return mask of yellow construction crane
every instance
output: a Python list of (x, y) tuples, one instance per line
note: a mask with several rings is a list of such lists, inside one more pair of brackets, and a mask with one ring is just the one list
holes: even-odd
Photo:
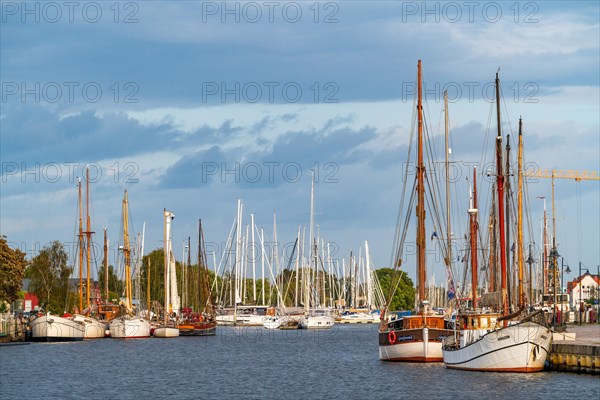
[[(552, 251), (551, 249), (550, 256), (553, 267), (553, 281), (554, 303), (556, 306), (556, 296), (557, 274), (558, 268), (557, 263), (558, 253), (556, 247), (556, 229), (555, 206), (555, 190), (554, 192), (555, 184), (554, 179), (572, 179), (578, 182), (585, 180), (600, 180), (600, 174), (595, 171), (585, 171), (544, 169), (546, 170), (541, 170), (529, 171), (524, 173), (525, 178), (547, 178), (552, 179), (552, 208), (553, 230)], [(544, 227), (545, 225), (546, 215), (545, 206), (544, 209)], [(547, 273), (544, 266), (544, 276), (547, 276)]]
[(555, 178), (564, 179), (574, 179), (575, 181), (588, 180), (600, 180), (600, 174), (595, 171), (586, 171), (564, 170), (553, 170), (546, 169), (542, 170), (531, 171), (525, 172), (525, 178), (546, 178), (557, 179)]

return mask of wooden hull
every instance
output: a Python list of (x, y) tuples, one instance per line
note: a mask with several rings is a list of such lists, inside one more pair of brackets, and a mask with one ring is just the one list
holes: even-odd
[(37, 318), (29, 323), (32, 332), (30, 341), (52, 342), (73, 341), (79, 341), (84, 339), (85, 327), (83, 323), (77, 322), (70, 319), (47, 314)]
[(133, 318), (129, 319), (122, 317), (111, 320), (110, 325), (109, 324), (110, 336), (113, 338), (125, 339), (134, 338), (150, 338), (150, 325), (147, 320), (139, 318)]
[(216, 335), (217, 325), (216, 321), (209, 323), (184, 324), (179, 326), (180, 332), (180, 336), (211, 336)]
[(459, 331), (458, 346), (445, 345), (443, 351), (444, 362), (447, 368), (456, 369), (480, 371), (507, 372), (533, 372), (542, 371), (550, 348), (552, 337), (551, 331), (547, 328), (534, 322), (524, 322), (486, 332), (470, 330)]
[(379, 360), (390, 361), (417, 362), (425, 363), (428, 362), (443, 362), (442, 347), (442, 341), (445, 337), (453, 334), (453, 331), (445, 328), (446, 324), (443, 316), (425, 314), (427, 315), (417, 315), (404, 317), (390, 322), (385, 330), (379, 332)]
[(429, 328), (428, 327), (394, 331), (395, 336), (394, 340), (390, 340), (390, 332), (379, 332), (379, 360), (388, 361), (417, 362), (422, 363), (443, 361), (442, 344), (441, 338), (445, 335), (449, 335), (452, 331), (441, 329)]

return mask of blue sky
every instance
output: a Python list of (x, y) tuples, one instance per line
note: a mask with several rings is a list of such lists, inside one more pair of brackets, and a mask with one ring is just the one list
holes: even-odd
[[(319, 171), (316, 192), (317, 219), (324, 238), (338, 246), (340, 258), (369, 240), (374, 264), (381, 268), (389, 263), (411, 124), (417, 60), (422, 58), (427, 99), (426, 113), (437, 154), (442, 160), (442, 89), (449, 90), (453, 156), (463, 177), (470, 173), (466, 165), (494, 159), (490, 142), (495, 133), (490, 86), (499, 67), (504, 97), (503, 131), (516, 137), (518, 117), (524, 118), (526, 160), (540, 168), (599, 170), (600, 48), (599, 6), (597, 2), (478, 2), (471, 10), (464, 3), (372, 1), (322, 2), (229, 2), (175, 1), (103, 2), (76, 2), (72, 9), (61, 3), (2, 1), (0, 76), (2, 87), (0, 120), (2, 169), (1, 232), (11, 243), (29, 251), (54, 239), (72, 242), (76, 223), (76, 178), (88, 162), (98, 177), (92, 186), (94, 231), (107, 225), (112, 242), (118, 242), (120, 206), (123, 188), (128, 188), (135, 231), (146, 221), (146, 250), (162, 247), (162, 208), (168, 208), (177, 215), (173, 228), (175, 249), (187, 235), (194, 237), (197, 218), (203, 218), (207, 241), (225, 242), (239, 197), (270, 235), (273, 211), (277, 211), (280, 241), (293, 242), (298, 225), (309, 224), (310, 167)], [(600, 260), (600, 182), (556, 181), (557, 231), (559, 250), (574, 271), (579, 260), (594, 271)], [(550, 181), (528, 184), (533, 231), (527, 234), (538, 242), (543, 195), (550, 199)], [(467, 187), (462, 177), (454, 195), (456, 236), (461, 236), (466, 226)], [(489, 186), (480, 184), (481, 202), (487, 205)], [(432, 261), (438, 283), (442, 280), (443, 268)], [(406, 263), (409, 274), (414, 277), (414, 262)]]

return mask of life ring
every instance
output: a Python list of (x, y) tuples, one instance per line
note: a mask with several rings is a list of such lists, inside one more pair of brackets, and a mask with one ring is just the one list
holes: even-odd
[(393, 345), (396, 341), (397, 340), (396, 333), (394, 331), (390, 331), (388, 334), (388, 339), (389, 343)]

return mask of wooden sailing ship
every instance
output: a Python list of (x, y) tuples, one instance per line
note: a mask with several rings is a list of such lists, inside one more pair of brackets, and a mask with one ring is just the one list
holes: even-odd
[[(426, 270), (425, 249), (426, 245), (425, 232), (425, 167), (423, 157), (424, 152), (422, 94), (422, 83), (421, 60), (418, 60), (418, 74), (417, 81), (418, 89), (417, 105), (418, 135), (416, 185), (417, 202), (416, 206), (417, 224), (416, 242), (417, 248), (417, 274), (418, 286), (416, 314), (403, 317), (387, 323), (383, 319), (386, 314), (387, 305), (382, 312), (382, 321), (379, 331), (379, 359), (389, 361), (426, 362), (439, 362), (443, 361), (442, 350), (442, 338), (453, 331), (447, 329), (444, 317), (431, 311), (426, 296)], [(401, 255), (402, 243), (394, 251), (396, 255), (395, 265), (397, 270), (401, 264)], [(388, 303), (392, 297), (393, 293), (389, 296)]]
[(517, 259), (518, 281), (516, 299), (517, 310), (511, 310), (509, 300), (507, 239), (510, 226), (505, 211), (505, 195), (504, 191), (510, 172), (508, 157), (506, 171), (503, 171), (502, 152), (502, 136), (500, 118), (500, 100), (499, 77), (496, 73), (497, 136), (496, 141), (496, 179), (499, 250), (501, 273), (501, 294), (495, 297), (501, 300), (489, 311), (478, 308), (477, 299), (478, 280), (477, 275), (477, 218), (476, 171), (473, 175), (474, 191), (469, 211), (472, 282), (472, 297), (470, 309), (464, 308), (459, 310), (455, 332), (444, 340), (443, 356), (446, 367), (454, 369), (503, 372), (534, 372), (543, 370), (550, 347), (552, 336), (541, 310), (529, 314), (525, 311), (527, 300), (524, 291), (523, 278), (524, 270), (523, 225), (523, 152), (522, 119), (519, 120), (518, 177), (517, 243)]
[(119, 302), (119, 315), (110, 321), (109, 328), (111, 338), (146, 338), (150, 337), (150, 326), (149, 321), (142, 318), (135, 314), (132, 304), (131, 258), (131, 249), (129, 233), (129, 206), (127, 190), (125, 190), (122, 205), (123, 235), (123, 245), (122, 249), (125, 271), (125, 299)]
[(208, 268), (205, 243), (201, 220), (199, 220), (198, 245), (198, 301), (199, 307), (198, 312), (190, 312), (182, 316), (183, 318), (179, 325), (180, 336), (211, 336), (216, 334), (217, 326), (215, 309), (212, 300), (212, 293)]

